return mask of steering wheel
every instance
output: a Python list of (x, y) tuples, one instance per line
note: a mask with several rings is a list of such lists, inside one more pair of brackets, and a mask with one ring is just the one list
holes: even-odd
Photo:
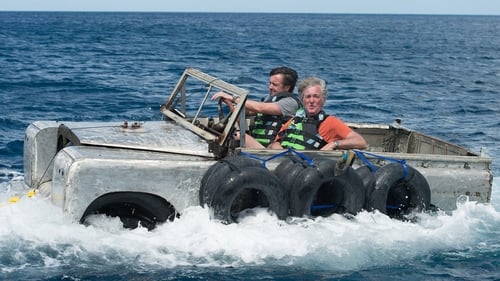
[[(230, 118), (234, 110), (234, 106), (230, 100), (225, 100), (227, 99), (220, 98), (218, 102), (218, 110), (219, 122), (213, 125), (214, 129), (220, 132), (222, 132), (226, 126), (228, 121)], [(225, 117), (223, 108), (222, 103), (225, 103), (229, 110), (228, 114)]]

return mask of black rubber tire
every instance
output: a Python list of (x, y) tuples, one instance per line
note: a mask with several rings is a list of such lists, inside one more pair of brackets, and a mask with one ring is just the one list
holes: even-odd
[(104, 214), (113, 217), (119, 217), (123, 224), (123, 228), (134, 229), (140, 225), (150, 230), (154, 229), (156, 225), (164, 222), (168, 220), (173, 221), (178, 215), (174, 207), (164, 199), (155, 195), (146, 193), (130, 192), (114, 192), (102, 196), (93, 201), (87, 208), (80, 220), (80, 223), (87, 224), (86, 220), (89, 215), (98, 214)]
[(308, 165), (306, 161), (298, 157), (293, 156), (291, 157), (285, 157), (279, 165), (275, 168), (274, 173), (282, 183), (285, 189), (288, 197), (290, 191), (292, 188), (293, 184), (297, 177), (304, 169), (308, 167)]
[(337, 161), (333, 159), (324, 157), (318, 157), (313, 159), (314, 164), (317, 168), (317, 170), (321, 175), (326, 176), (332, 175), (333, 176), (335, 172), (335, 167), (337, 163)]
[(207, 185), (213, 185), (218, 187), (209, 189), (209, 190), (217, 193), (206, 196), (208, 200), (206, 203), (213, 211), (214, 218), (226, 223), (230, 223), (237, 222), (240, 214), (246, 210), (258, 207), (266, 207), (280, 219), (285, 219), (288, 214), (288, 205), (284, 188), (279, 180), (276, 176), (266, 169), (261, 167), (248, 166), (237, 172), (232, 170), (228, 175), (221, 177), (213, 177), (207, 183)]
[(364, 208), (366, 209), (367, 200), (368, 200), (371, 190), (372, 190), (375, 183), (375, 171), (372, 171), (368, 166), (364, 165), (359, 167), (355, 169), (356, 172), (360, 177), (363, 183), (364, 188), (365, 192), (365, 204)]
[(431, 194), (429, 185), (426, 179), (419, 171), (412, 167), (407, 165), (407, 175), (404, 179), (404, 166), (398, 163), (390, 163), (378, 169), (374, 175), (375, 179), (375, 183), (372, 188), (367, 203), (367, 211), (377, 210), (394, 218), (400, 218), (413, 212), (422, 212), (427, 210), (431, 205)]
[(201, 181), (200, 189), (199, 194), (199, 198), (200, 206), (204, 206), (209, 202), (214, 201), (210, 197), (215, 194), (217, 194), (217, 190), (216, 190), (219, 186), (218, 179), (226, 177), (233, 172), (238, 174), (246, 167), (258, 167), (262, 165), (258, 160), (250, 158), (246, 156), (240, 155), (232, 155), (234, 156), (229, 156), (220, 160), (216, 163), (211, 166), (205, 173)]
[[(316, 166), (304, 169), (299, 175), (292, 188), (290, 195), (290, 212), (292, 216), (300, 217), (305, 216), (311, 217), (324, 216), (328, 216), (334, 213), (343, 213), (356, 214), (364, 207), (365, 197), (365, 192), (362, 180), (352, 167), (346, 168), (344, 174), (335, 177), (334, 173), (335, 161), (331, 160), (316, 161)], [(326, 208), (319, 208), (321, 206)]]

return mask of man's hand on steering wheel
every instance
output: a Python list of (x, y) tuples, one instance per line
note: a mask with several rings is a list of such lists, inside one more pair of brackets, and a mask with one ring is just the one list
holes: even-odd
[[(218, 109), (219, 121), (216, 125), (216, 129), (220, 131), (224, 130), (225, 127), (231, 115), (234, 110), (233, 100), (233, 96), (223, 92), (219, 92), (213, 95), (211, 100), (219, 99), (218, 104)], [(224, 111), (222, 107), (222, 103), (225, 103), (229, 110), (229, 112), (226, 117), (225, 115), (224, 117)]]

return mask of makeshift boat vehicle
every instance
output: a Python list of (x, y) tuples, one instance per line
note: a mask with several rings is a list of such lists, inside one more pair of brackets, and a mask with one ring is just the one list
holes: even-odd
[[(403, 127), (399, 121), (389, 125), (348, 123), (352, 128), (365, 137), (369, 145), (367, 151), (308, 151), (253, 149), (245, 148), (244, 133), (253, 123), (245, 114), (244, 103), (248, 97), (247, 91), (195, 69), (190, 68), (185, 70), (169, 97), (160, 109), (165, 118), (159, 121), (95, 122), (36, 121), (26, 128), (24, 144), (24, 165), (25, 183), (40, 194), (50, 197), (52, 202), (61, 208), (70, 220), (85, 223), (90, 216), (101, 214), (120, 218), (126, 228), (133, 228), (139, 225), (152, 229), (159, 223), (177, 219), (188, 207), (200, 205), (210, 209), (214, 219), (228, 223), (235, 222), (250, 209), (266, 208), (279, 218), (327, 216), (334, 213), (355, 214), (363, 210), (381, 212), (396, 218), (402, 218), (416, 212), (423, 212), (438, 208), (447, 212), (456, 208), (456, 200), (466, 195), (471, 200), (483, 203), (490, 202), (493, 175), (491, 168), (492, 160), (462, 147)], [(241, 98), (231, 114), (224, 105), (209, 101), (216, 89)], [(231, 136), (240, 130), (241, 140), (237, 141)]]

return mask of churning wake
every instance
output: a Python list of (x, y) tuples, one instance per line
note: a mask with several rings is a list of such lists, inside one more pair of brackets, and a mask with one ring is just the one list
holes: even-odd
[[(142, 228), (131, 230), (124, 229), (119, 219), (97, 216), (92, 217), (89, 227), (68, 220), (60, 209), (51, 204), (50, 199), (37, 195), (30, 198), (22, 183), (22, 176), (0, 184), (0, 250), (3, 254), (0, 260), (0, 273), (10, 273), (29, 268), (43, 269), (86, 265), (87, 268), (120, 267), (144, 271), (181, 266), (212, 267), (233, 267), (261, 265), (265, 264), (346, 271), (363, 269), (393, 264), (425, 256), (436, 252), (487, 251), (499, 247), (498, 242), (500, 223), (499, 200), (499, 181), (496, 177), (493, 189), (492, 204), (479, 204), (465, 200), (457, 200), (458, 209), (449, 214), (420, 214), (416, 222), (407, 222), (391, 219), (382, 214), (363, 212), (352, 218), (336, 215), (317, 219), (294, 218), (282, 221), (262, 209), (256, 209), (244, 215), (240, 223), (227, 225), (211, 219), (209, 210), (199, 207), (189, 207), (180, 219), (160, 225), (152, 231)], [(14, 196), (19, 196), (18, 202), (9, 202)]]

